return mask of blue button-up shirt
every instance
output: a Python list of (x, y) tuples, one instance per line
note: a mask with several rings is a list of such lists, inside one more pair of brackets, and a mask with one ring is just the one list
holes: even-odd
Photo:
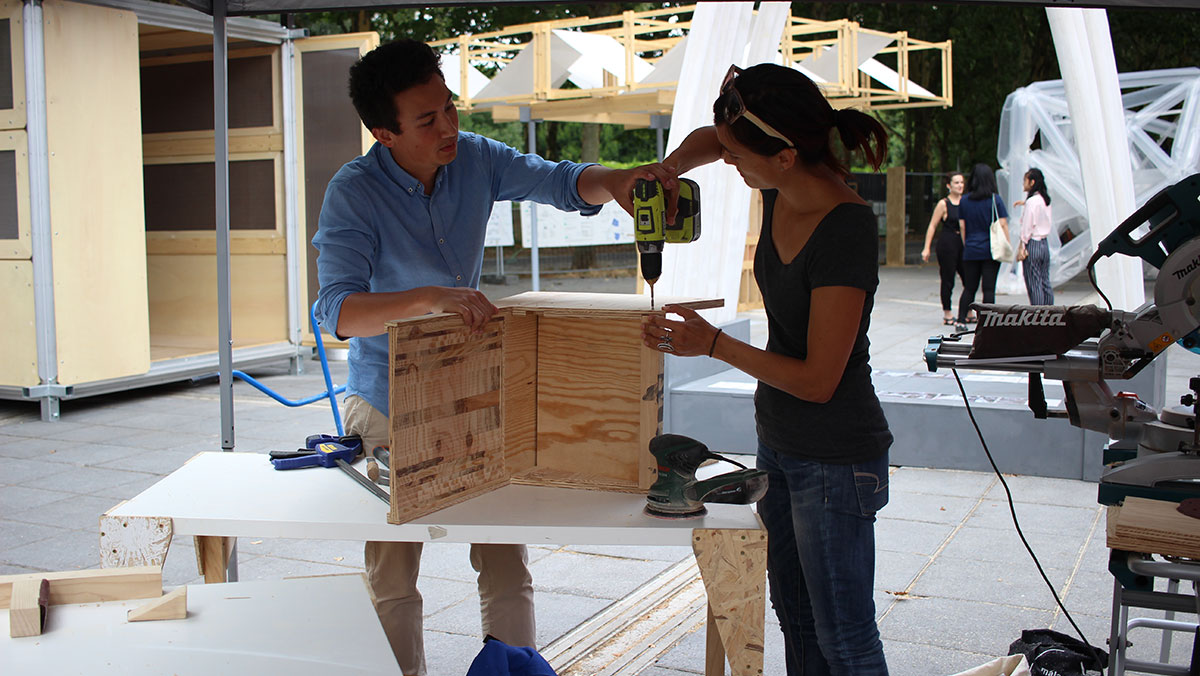
[[(423, 185), (394, 162), (387, 148), (377, 142), (368, 153), (342, 166), (327, 187), (313, 245), (319, 250), (317, 265), (320, 288), (314, 314), (329, 332), (336, 333), (342, 303), (348, 295), (361, 292), (399, 292), (424, 286), (477, 287), (481, 273), (486, 225), (494, 203), (499, 200), (532, 201), (594, 216), (600, 207), (586, 204), (577, 192), (578, 175), (589, 165), (566, 162), (553, 163), (476, 134), (460, 132), (456, 159), (438, 170), (431, 195), (426, 195)], [(386, 415), (388, 411), (388, 345), (386, 334), (364, 338), (350, 337), (349, 366), (346, 395), (357, 394)]]

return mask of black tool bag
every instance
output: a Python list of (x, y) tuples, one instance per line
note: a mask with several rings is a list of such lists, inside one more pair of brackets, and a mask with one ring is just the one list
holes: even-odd
[(1043, 355), (1059, 355), (1077, 346), (1086, 339), (1099, 336), (1111, 323), (1111, 313), (1096, 306), (1047, 306), (972, 304), (971, 308), (977, 313), (978, 320), (970, 358), (980, 359)]
[(1009, 654), (1024, 654), (1029, 662), (1032, 676), (1101, 675), (1108, 664), (1108, 655), (1106, 651), (1096, 648), (1070, 636), (1048, 629), (1022, 630), (1021, 638), (1013, 642), (1009, 648)]

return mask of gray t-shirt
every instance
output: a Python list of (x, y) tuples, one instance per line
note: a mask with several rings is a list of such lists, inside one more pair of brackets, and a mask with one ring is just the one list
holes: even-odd
[(782, 263), (772, 240), (772, 216), (777, 190), (763, 191), (763, 222), (754, 265), (755, 278), (763, 297), (769, 328), (768, 351), (800, 359), (806, 358), (812, 291), (818, 287), (841, 286), (863, 289), (866, 293), (856, 339), (840, 382), (831, 400), (823, 404), (805, 401), (759, 381), (755, 398), (757, 430), (760, 440), (775, 452), (820, 462), (847, 464), (878, 458), (894, 441), (871, 381), (868, 330), (875, 291), (878, 285), (878, 238), (876, 218), (869, 206), (851, 203), (839, 204), (822, 219), (802, 249), (789, 264)]

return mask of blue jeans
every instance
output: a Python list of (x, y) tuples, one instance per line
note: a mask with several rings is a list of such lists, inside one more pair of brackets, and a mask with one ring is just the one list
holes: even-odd
[(875, 513), (888, 502), (888, 466), (886, 453), (874, 461), (845, 465), (806, 461), (772, 451), (759, 442), (756, 466), (768, 472), (768, 491), (757, 507), (768, 533), (768, 575), (771, 601), (783, 630), (788, 676), (848, 675), (863, 676), (888, 674), (873, 603)]

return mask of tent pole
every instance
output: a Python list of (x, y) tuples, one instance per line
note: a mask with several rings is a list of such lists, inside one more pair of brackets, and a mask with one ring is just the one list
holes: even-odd
[[(537, 204), (532, 202), (530, 211), (531, 255), (532, 291), (540, 291), (540, 275), (539, 256), (537, 210)], [(536, 153), (536, 122), (530, 116), (531, 110), (527, 108), (521, 110), (523, 118), (527, 121), (528, 137), (528, 151), (531, 155)]]
[[(218, 290), (218, 344), (222, 451), (231, 452), (234, 447), (234, 434), (231, 320), (230, 239), (229, 222), (229, 145), (228, 134), (226, 0), (213, 0), (214, 142), (217, 282)], [(226, 579), (231, 582), (238, 581), (236, 539), (232, 543)]]

